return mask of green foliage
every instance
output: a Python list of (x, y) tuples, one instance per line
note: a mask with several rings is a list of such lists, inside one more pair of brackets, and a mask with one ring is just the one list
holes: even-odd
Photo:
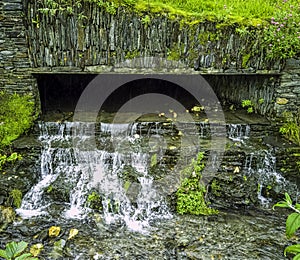
[(4, 165), (8, 163), (13, 163), (18, 160), (21, 160), (22, 158), (23, 157), (19, 154), (15, 152), (14, 152), (9, 155), (6, 154), (2, 155), (0, 153), (0, 171), (2, 170)]
[(214, 194), (216, 196), (221, 196), (221, 192), (220, 194), (221, 188), (219, 184), (218, 184), (217, 180), (214, 179), (212, 183), (211, 184), (211, 190), (212, 194)]
[(294, 57), (300, 54), (300, 32), (299, 28), (300, 20), (300, 6), (299, 2), (292, 0), (284, 0), (279, 2), (277, 6), (277, 10), (271, 19), (270, 25), (265, 27), (264, 34), (264, 40), (263, 44), (267, 50), (267, 58), (275, 60), (276, 59), (285, 59), (289, 58)]
[(287, 253), (297, 254), (296, 255), (293, 259), (294, 260), (299, 260), (300, 258), (299, 259), (300, 255), (300, 244), (296, 244), (294, 245), (293, 245), (286, 247), (284, 251), (284, 253), (285, 257)]
[(255, 103), (251, 100), (247, 99), (246, 100), (242, 100), (242, 106), (243, 108), (247, 108), (247, 112), (250, 113), (257, 112), (257, 107), (263, 103), (265, 99), (261, 98)]
[[(294, 212), (289, 215), (286, 221), (286, 237), (291, 238), (296, 232), (300, 227), (300, 204), (296, 203), (294, 205), (288, 193), (285, 193), (285, 198), (284, 200), (277, 203), (273, 206), (273, 210), (275, 207), (288, 208), (294, 211)], [(292, 259), (295, 260), (300, 259), (300, 244), (295, 244), (297, 245), (291, 245), (285, 248), (284, 253), (285, 257), (287, 253), (291, 253), (297, 255)]]
[(30, 253), (25, 253), (23, 252), (27, 249), (28, 243), (27, 243), (23, 241), (17, 242), (13, 241), (8, 243), (7, 242), (5, 250), (0, 249), (0, 257), (2, 257), (7, 260), (38, 260), (38, 258), (32, 257), (32, 254)]
[(284, 137), (291, 141), (299, 146), (300, 146), (300, 108), (298, 111), (294, 113), (292, 112), (284, 112), (283, 114), (285, 122), (281, 127), (280, 126), (279, 132), (284, 135)]
[(192, 162), (183, 172), (184, 175), (189, 175), (189, 177), (185, 177), (182, 182), (176, 193), (177, 199), (177, 205), (176, 209), (179, 214), (184, 214), (205, 215), (216, 214), (219, 212), (216, 210), (208, 207), (205, 199), (205, 195), (206, 191), (205, 187), (201, 182), (201, 177), (202, 177), (201, 173), (205, 166), (202, 160), (203, 160), (204, 155), (203, 153), (199, 153), (196, 160), (192, 160)]
[(149, 15), (145, 15), (147, 16), (144, 16), (141, 20), (143, 24), (149, 25), (151, 23), (151, 19)]
[(103, 206), (102, 205), (102, 201), (101, 197), (97, 192), (93, 191), (92, 193), (88, 195), (87, 202), (87, 206), (91, 208), (92, 209), (98, 210), (102, 210)]
[[(268, 0), (251, 0), (247, 1), (231, 0), (221, 0), (217, 1), (211, 0), (191, 0), (187, 1), (177, 0), (154, 0), (150, 1), (146, 0), (42, 0), (43, 6), (40, 11), (44, 13), (50, 13), (51, 15), (55, 15), (59, 12), (65, 12), (69, 14), (74, 14), (74, 9), (79, 8), (86, 2), (94, 3), (103, 8), (111, 14), (115, 14), (117, 9), (121, 6), (129, 6), (132, 10), (136, 10), (140, 13), (148, 12), (164, 14), (168, 13), (171, 19), (175, 19), (179, 16), (184, 17), (190, 17), (192, 22), (196, 18), (203, 20), (216, 21), (221, 21), (226, 24), (241, 23), (247, 23), (254, 26), (261, 24), (263, 19), (267, 19), (276, 13), (276, 1)], [(149, 18), (145, 18), (145, 21), (149, 22)]]
[(247, 108), (247, 112), (249, 113), (253, 113), (254, 111), (254, 105), (252, 101), (250, 100), (242, 100), (242, 106), (243, 108)]
[(140, 51), (136, 50), (132, 51), (128, 51), (126, 55), (125, 54), (125, 59), (133, 59), (140, 56)]
[(247, 66), (247, 64), (251, 56), (251, 54), (249, 53), (247, 54), (245, 54), (242, 59), (242, 68), (246, 68)]
[(13, 203), (16, 208), (20, 208), (21, 206), (22, 198), (23, 196), (21, 191), (17, 189), (14, 189), (10, 191), (10, 196), (13, 200)]
[(35, 118), (34, 113), (34, 103), (31, 95), (27, 95), (21, 96), (17, 94), (9, 94), (4, 92), (0, 92), (0, 149), (8, 145), (22, 134), (31, 127)]

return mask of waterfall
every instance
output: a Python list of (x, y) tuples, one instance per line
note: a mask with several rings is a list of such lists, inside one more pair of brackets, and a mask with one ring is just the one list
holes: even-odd
[[(153, 219), (162, 219), (171, 217), (165, 198), (157, 193), (153, 184), (153, 178), (148, 172), (150, 157), (149, 153), (145, 153), (139, 146), (142, 142), (141, 129), (133, 124), (109, 124), (101, 123), (96, 139), (103, 140), (113, 148), (109, 150), (95, 148), (91, 144), (94, 124), (74, 122), (57, 123), (53, 122), (44, 122), (39, 124), (40, 133), (39, 140), (42, 144), (41, 161), (41, 173), (37, 184), (25, 195), (18, 213), (25, 218), (43, 214), (49, 214), (49, 208), (53, 202), (46, 196), (47, 190), (58, 178), (66, 187), (70, 187), (70, 202), (64, 204), (64, 211), (62, 215), (66, 218), (85, 218), (90, 211), (86, 204), (88, 194), (92, 190), (96, 190), (102, 195), (103, 215), (106, 223), (123, 222), (131, 229), (142, 231)], [(134, 202), (124, 187), (125, 180), (120, 177), (125, 166), (130, 166), (137, 172), (136, 183), (130, 183), (137, 194), (137, 198)], [(152, 131), (158, 130), (157, 126)]]
[(244, 169), (247, 175), (251, 176), (256, 176), (258, 183), (258, 199), (262, 205), (268, 207), (271, 202), (271, 199), (264, 197), (262, 193), (263, 189), (269, 186), (274, 184), (283, 186), (288, 184), (286, 180), (276, 169), (276, 158), (273, 153), (272, 147), (267, 148), (269, 149), (259, 150), (252, 152), (246, 157)]
[(248, 139), (250, 135), (250, 127), (249, 125), (237, 124), (229, 124), (227, 128), (227, 132), (228, 138), (234, 141), (244, 142), (244, 139)]

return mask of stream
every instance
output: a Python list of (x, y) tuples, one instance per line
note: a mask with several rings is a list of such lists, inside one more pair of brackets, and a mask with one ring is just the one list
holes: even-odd
[[(278, 192), (284, 192), (288, 187), (298, 195), (298, 187), (276, 170), (276, 158), (274, 154), (274, 147), (264, 143), (252, 127), (258, 124), (238, 123), (226, 123), (226, 149), (243, 150), (245, 160), (241, 164), (238, 157), (234, 154), (235, 161), (225, 167), (220, 154), (210, 151), (208, 172), (217, 172), (219, 164), (223, 171), (233, 167), (236, 174), (241, 172), (245, 182), (254, 178), (258, 182), (254, 184), (256, 206), (247, 206), (250, 202), (243, 198), (243, 207), (226, 206), (227, 196), (219, 195), (209, 197), (212, 201), (211, 206), (221, 209), (219, 215), (203, 216), (177, 215), (172, 202), (178, 184), (176, 180), (183, 168), (188, 165), (197, 152), (211, 150), (210, 127), (206, 122), (197, 122), (196, 128), (199, 145), (195, 146), (181, 138), (187, 131), (193, 131), (194, 127), (184, 123), (181, 131), (169, 121), (150, 118), (130, 123), (113, 124), (106, 119), (95, 124), (79, 122), (46, 120), (38, 122), (32, 134), (40, 146), (39, 173), (35, 183), (23, 198), (21, 207), (17, 211), (18, 216), (16, 221), (1, 233), (0, 241), (3, 245), (8, 241), (22, 239), (33, 244), (41, 243), (45, 246), (40, 255), (41, 259), (284, 259), (283, 250), (288, 243), (285, 234), (285, 219), (288, 213), (271, 210), (274, 201), (263, 192), (276, 183)], [(47, 235), (50, 226), (61, 226), (61, 233), (54, 238)], [(79, 229), (79, 234), (72, 239), (68, 239), (68, 231), (73, 228)], [(96, 194), (101, 198), (92, 205), (87, 199)]]

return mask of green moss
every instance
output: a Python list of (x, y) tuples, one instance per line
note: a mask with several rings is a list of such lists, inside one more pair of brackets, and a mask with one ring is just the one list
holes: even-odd
[(141, 20), (143, 24), (149, 25), (151, 22), (150, 16), (149, 15), (145, 15), (147, 16), (144, 16)]
[(213, 195), (217, 196), (221, 196), (221, 192), (220, 194), (221, 188), (219, 184), (218, 184), (217, 180), (214, 179), (212, 183), (211, 184), (211, 191)]
[(176, 61), (180, 60), (181, 56), (180, 52), (178, 48), (174, 48), (174, 49), (169, 50), (167, 54), (167, 59), (170, 60)]
[(207, 215), (216, 214), (219, 212), (215, 209), (209, 208), (205, 200), (205, 195), (206, 191), (205, 187), (201, 182), (201, 173), (205, 166), (202, 161), (204, 156), (203, 153), (198, 153), (197, 160), (193, 160), (191, 164), (185, 169), (184, 169), (182, 173), (184, 176), (189, 175), (189, 177), (185, 177), (176, 193), (177, 199), (177, 204), (176, 208), (178, 213), (181, 214)]
[(139, 57), (140, 57), (140, 51), (136, 50), (132, 51), (128, 51), (126, 55), (125, 54), (125, 59), (133, 59)]
[(14, 140), (29, 129), (33, 124), (33, 122), (36, 117), (34, 114), (34, 103), (31, 95), (27, 95), (9, 94), (4, 92), (0, 92), (0, 149), (8, 145)]
[(23, 196), (21, 191), (17, 189), (14, 189), (10, 191), (10, 199), (11, 197), (13, 201), (13, 205), (17, 208), (20, 208), (21, 206), (22, 198)]
[(245, 54), (242, 58), (242, 68), (246, 68), (247, 66), (247, 64), (251, 56), (251, 54), (249, 53), (247, 54)]

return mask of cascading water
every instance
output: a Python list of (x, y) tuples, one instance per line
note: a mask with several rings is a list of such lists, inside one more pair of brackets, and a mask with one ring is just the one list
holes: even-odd
[(238, 141), (242, 142), (245, 140), (243, 139), (248, 139), (250, 135), (250, 127), (249, 125), (237, 124), (229, 124), (228, 127), (228, 138), (234, 141)]
[[(246, 176), (254, 176), (257, 181), (257, 193), (258, 199), (261, 205), (268, 208), (272, 201), (270, 198), (266, 198), (263, 194), (263, 190), (276, 186), (276, 189), (282, 193), (283, 193), (287, 190), (287, 186), (292, 187), (296, 186), (286, 180), (276, 168), (276, 158), (274, 154), (274, 149), (272, 146), (264, 144), (256, 144), (257, 141), (255, 137), (250, 140), (250, 134), (251, 130), (249, 125), (245, 124), (229, 124), (227, 127), (227, 132), (228, 138), (234, 142), (238, 142), (242, 144), (243, 148), (246, 153), (245, 163), (243, 169)], [(297, 190), (297, 187), (294, 189)]]
[(256, 175), (258, 182), (258, 199), (262, 205), (268, 207), (271, 201), (270, 199), (264, 197), (262, 193), (263, 188), (267, 188), (270, 185), (284, 186), (288, 184), (287, 180), (276, 170), (276, 158), (273, 154), (272, 147), (268, 147), (268, 149), (260, 150), (252, 152), (246, 157), (245, 166), (244, 168), (247, 175), (251, 176)]
[[(87, 124), (72, 122), (61, 123), (45, 122), (39, 124), (41, 134), (39, 138), (42, 144), (41, 165), (41, 175), (37, 184), (25, 195), (21, 208), (17, 211), (24, 217), (30, 217), (34, 215), (46, 214), (52, 202), (46, 198), (45, 193), (58, 178), (64, 183), (66, 188), (70, 189), (70, 203), (65, 205), (64, 216), (70, 218), (84, 218), (89, 211), (86, 206), (86, 202), (89, 192), (93, 189), (102, 194), (103, 215), (107, 223), (118, 222), (125, 222), (130, 229), (140, 230), (149, 225), (149, 221), (157, 218), (162, 219), (171, 217), (165, 199), (156, 192), (153, 186), (153, 177), (148, 174), (148, 168), (150, 157), (149, 153), (145, 153), (139, 146), (141, 135), (136, 132), (136, 125), (126, 124), (101, 124), (100, 131), (98, 135), (99, 141), (106, 139), (105, 144), (109, 144), (114, 148), (109, 151), (102, 149), (92, 149), (90, 143), (92, 138), (91, 133), (96, 124)], [(118, 177), (122, 174), (124, 167), (130, 165), (137, 173), (136, 179), (138, 183), (132, 183), (132, 187), (136, 187), (137, 199), (132, 202), (130, 196), (127, 196), (125, 181)]]
[[(67, 122), (62, 123), (54, 122), (41, 122), (39, 126), (40, 132), (39, 140), (42, 144), (41, 161), (41, 173), (37, 184), (25, 195), (18, 213), (25, 218), (43, 214), (51, 214), (51, 205), (58, 202), (47, 196), (47, 192), (58, 182), (69, 192), (69, 199), (61, 203), (61, 215), (67, 218), (85, 218), (91, 211), (87, 204), (87, 199), (92, 190), (101, 195), (103, 220), (109, 224), (116, 223), (121, 225), (125, 224), (130, 229), (144, 232), (145, 228), (149, 226), (152, 220), (169, 218), (172, 216), (168, 208), (166, 198), (156, 189), (154, 177), (149, 172), (152, 156), (156, 155), (155, 159), (160, 160), (164, 159), (166, 147), (171, 145), (161, 135), (163, 131), (172, 137), (173, 126), (159, 122), (139, 122), (128, 124), (93, 123)], [(250, 136), (250, 126), (245, 124), (228, 124), (227, 129), (227, 136), (231, 141), (240, 143), (248, 149), (244, 168), (245, 174), (257, 176), (259, 186), (258, 197), (263, 205), (269, 202), (262, 194), (262, 189), (272, 182), (285, 183), (284, 179), (276, 170), (275, 164), (276, 160), (271, 149), (257, 149), (248, 144)], [(209, 124), (204, 122), (198, 124), (200, 141), (209, 142), (210, 132)], [(210, 171), (215, 173), (218, 169), (214, 167), (216, 161), (221, 160), (216, 153), (212, 153)], [(135, 176), (125, 176), (128, 166)], [(93, 136), (95, 129), (97, 134)], [(95, 139), (97, 148), (94, 146)], [(167, 125), (167, 129), (162, 128)]]

